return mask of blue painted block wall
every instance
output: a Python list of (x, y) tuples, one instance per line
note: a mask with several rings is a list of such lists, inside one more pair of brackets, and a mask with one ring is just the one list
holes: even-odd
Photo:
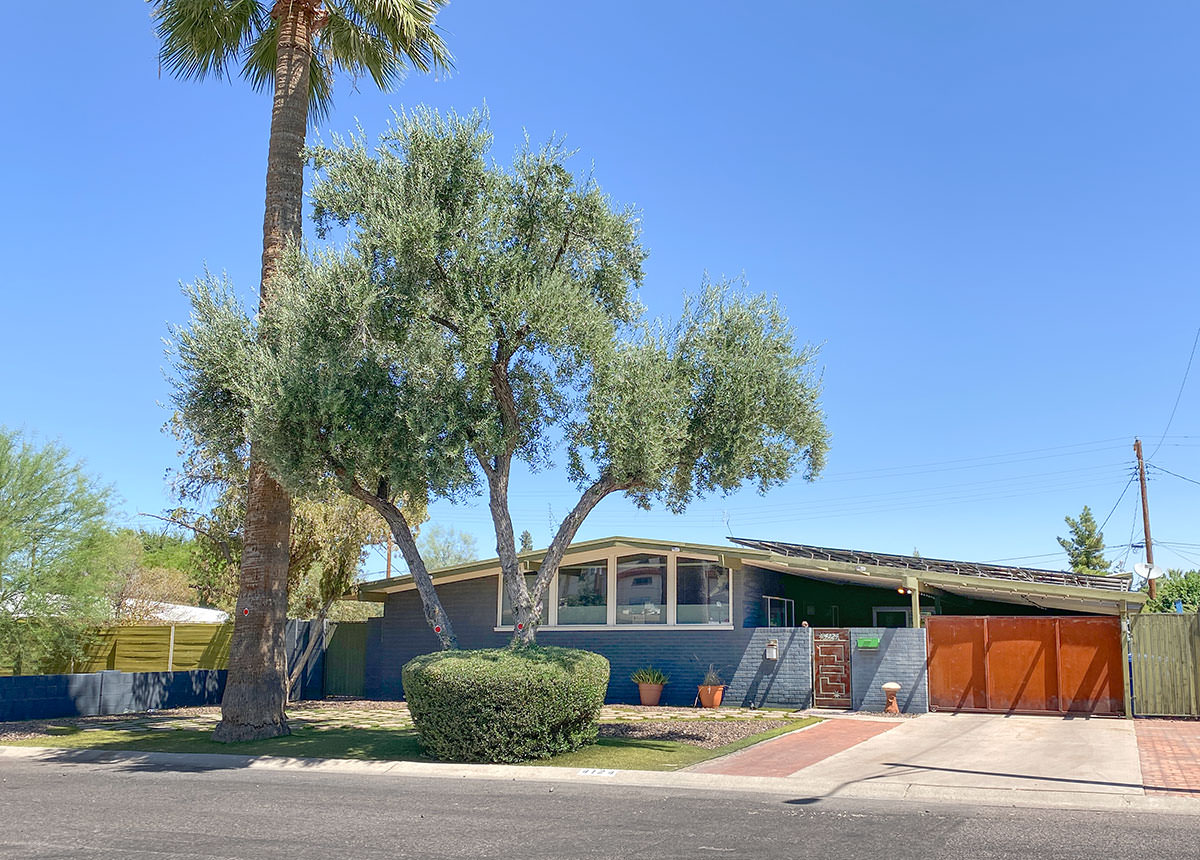
[[(671, 676), (661, 698), (664, 705), (689, 706), (695, 702), (697, 687), (711, 663), (727, 683), (726, 704), (744, 706), (806, 708), (812, 705), (812, 628), (759, 628), (763, 621), (762, 594), (778, 594), (778, 573), (747, 568), (736, 578), (742, 583), (734, 597), (733, 617), (742, 619), (743, 626), (734, 629), (621, 627), (599, 630), (540, 630), (539, 644), (587, 649), (605, 655), (612, 667), (607, 699), (611, 703), (637, 703), (639, 691), (629, 677), (637, 668), (651, 664)], [(883, 640), (877, 652), (851, 648), (852, 703), (855, 709), (883, 711), (884, 701), (879, 685), (891, 679), (903, 684), (898, 704), (907, 712), (927, 712), (924, 630), (851, 628), (851, 637), (878, 636)], [(427, 624), (416, 592), (410, 591), (388, 595), (384, 617), (369, 629), (365, 688), (368, 698), (403, 699), (401, 672), (404, 663), (418, 655), (437, 650), (439, 643)], [(437, 587), (461, 648), (503, 648), (510, 640), (510, 633), (496, 631), (497, 576), (442, 584)], [(765, 660), (766, 645), (771, 639), (779, 641), (779, 660)]]
[[(608, 701), (614, 703), (637, 703), (637, 686), (628, 678), (636, 669), (650, 664), (670, 675), (661, 704), (687, 707), (695, 702), (698, 686), (712, 663), (728, 685), (724, 701), (737, 705), (804, 707), (811, 705), (811, 629), (771, 629), (748, 626), (731, 629), (622, 627), (590, 631), (542, 630), (538, 635), (539, 644), (588, 649), (608, 657), (611, 667)], [(426, 623), (417, 594), (412, 591), (389, 595), (376, 641), (369, 644), (365, 684), (367, 696), (382, 699), (403, 699), (400, 675), (403, 665), (415, 656), (437, 650), (438, 641)], [(503, 648), (510, 640), (510, 633), (495, 631), (497, 576), (440, 585), (438, 591), (461, 648)], [(734, 617), (756, 622), (761, 610), (761, 576), (749, 575), (741, 578), (759, 593), (747, 599), (734, 594)], [(767, 639), (779, 639), (780, 660), (764, 660)]]
[[(886, 704), (886, 699), (881, 687), (883, 683), (896, 682), (902, 684), (896, 700), (903, 713), (926, 713), (929, 709), (927, 682), (926, 639), (924, 629), (900, 628), (851, 628), (852, 707), (857, 710), (882, 712)], [(858, 638), (880, 638), (880, 648), (872, 650), (859, 648), (856, 643)]]
[(219, 705), (225, 684), (226, 670), (193, 670), (180, 672), (131, 673), (108, 671), (88, 674), (0, 677), (0, 721), (9, 721), (141, 712), (154, 709)]

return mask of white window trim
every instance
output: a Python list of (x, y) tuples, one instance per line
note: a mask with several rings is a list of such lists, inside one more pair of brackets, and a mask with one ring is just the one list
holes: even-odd
[[(546, 623), (538, 626), (539, 631), (686, 630), (735, 630), (734, 617), (735, 571), (728, 568), (730, 601), (730, 622), (726, 624), (678, 624), (677, 619), (677, 557), (720, 563), (720, 558), (716, 554), (696, 553), (679, 550), (648, 550), (643, 548), (625, 547), (611, 549), (603, 556), (593, 553), (578, 553), (565, 556), (559, 567), (573, 567), (603, 561), (606, 565), (606, 596), (607, 622), (603, 625), (558, 625), (558, 570), (552, 577), (545, 596), (547, 615)], [(616, 624), (617, 558), (632, 555), (665, 555), (667, 559), (667, 620), (665, 624)], [(515, 625), (502, 623), (504, 587), (502, 572), (497, 575), (496, 611), (494, 632), (512, 632)]]

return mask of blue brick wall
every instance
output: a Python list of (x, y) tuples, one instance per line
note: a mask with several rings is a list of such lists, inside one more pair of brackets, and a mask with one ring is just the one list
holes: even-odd
[[(622, 627), (596, 631), (543, 630), (537, 635), (539, 644), (586, 649), (605, 655), (612, 665), (608, 702), (637, 703), (637, 686), (628, 678), (636, 669), (650, 664), (665, 671), (671, 679), (663, 694), (662, 704), (690, 707), (696, 699), (696, 688), (712, 663), (728, 684), (724, 701), (738, 705), (805, 707), (811, 705), (811, 630), (744, 627), (732, 629), (662, 629)], [(403, 665), (415, 656), (437, 650), (439, 643), (425, 621), (417, 593), (412, 591), (389, 595), (378, 639), (378, 655), (368, 655), (367, 695), (383, 699), (403, 699), (400, 675)], [(510, 633), (495, 632), (497, 576), (440, 585), (438, 591), (462, 648), (504, 647), (510, 640)], [(762, 600), (743, 600), (735, 593), (734, 618), (744, 615)], [(779, 639), (780, 660), (767, 662), (763, 657), (768, 638)]]
[(134, 673), (110, 671), (88, 674), (0, 677), (0, 721), (22, 720), (139, 712), (147, 710), (220, 704), (225, 682), (226, 670), (193, 670), (180, 672)]
[[(857, 710), (882, 711), (887, 703), (880, 685), (892, 681), (902, 684), (897, 699), (901, 711), (907, 713), (924, 713), (929, 711), (926, 664), (926, 638), (924, 629), (851, 628), (852, 707)], [(881, 643), (878, 650), (859, 649), (855, 643), (858, 638), (878, 637)]]

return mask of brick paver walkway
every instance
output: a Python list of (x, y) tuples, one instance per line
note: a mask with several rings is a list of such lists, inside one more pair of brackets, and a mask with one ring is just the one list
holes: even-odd
[(697, 772), (747, 776), (784, 777), (854, 746), (870, 738), (894, 728), (902, 723), (846, 719), (831, 719), (805, 729), (759, 744), (739, 753), (698, 765), (691, 769)]
[(1144, 789), (1147, 794), (1169, 794), (1194, 797), (1200, 801), (1200, 722), (1187, 720), (1139, 719), (1135, 725)]

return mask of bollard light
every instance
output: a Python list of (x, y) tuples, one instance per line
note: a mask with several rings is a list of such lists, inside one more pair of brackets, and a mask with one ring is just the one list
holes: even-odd
[(779, 649), (778, 640), (772, 639), (767, 642), (764, 653), (764, 658), (769, 661), (777, 661), (779, 656)]

